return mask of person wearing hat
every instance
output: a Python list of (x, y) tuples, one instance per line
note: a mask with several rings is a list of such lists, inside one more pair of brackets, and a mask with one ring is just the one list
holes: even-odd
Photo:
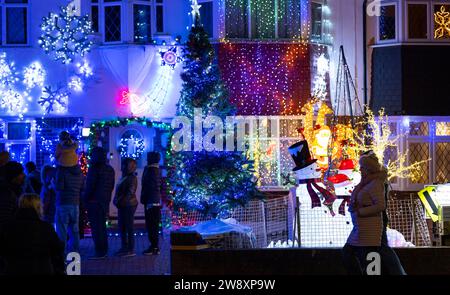
[(107, 214), (111, 199), (112, 193), (115, 183), (115, 171), (107, 162), (107, 158), (105, 150), (101, 147), (96, 147), (92, 149), (89, 168), (86, 180), (86, 188), (83, 195), (83, 203), (88, 212), (88, 218), (90, 223), (95, 249), (95, 255), (88, 259), (101, 259), (106, 258), (108, 250), (108, 241), (106, 223)]
[(149, 248), (142, 253), (145, 255), (157, 255), (160, 253), (159, 246), (159, 226), (161, 219), (161, 174), (159, 166), (160, 158), (160, 154), (157, 152), (149, 152), (147, 155), (147, 165), (144, 170), (142, 180), (141, 202), (145, 207), (145, 218), (147, 231), (150, 244)]
[(13, 161), (4, 164), (4, 178), (0, 184), (0, 225), (8, 221), (13, 218), (17, 208), (18, 199), (23, 191), (23, 187), (25, 180), (25, 176), (23, 167), (20, 163)]

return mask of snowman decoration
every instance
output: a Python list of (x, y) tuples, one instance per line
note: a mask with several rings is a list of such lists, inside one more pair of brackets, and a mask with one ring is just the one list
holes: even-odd
[(322, 171), (319, 166), (316, 159), (312, 159), (309, 149), (307, 140), (303, 140), (288, 148), (290, 154), (297, 166), (293, 169), (296, 175), (297, 186), (292, 194), (298, 198), (299, 207), (296, 213), (297, 224), (298, 229), (294, 234), (299, 241), (301, 247), (340, 247), (344, 245), (349, 234), (352, 228), (350, 214), (335, 214), (339, 209), (342, 202), (339, 202), (334, 194), (327, 190), (322, 181)]
[(341, 163), (337, 174), (329, 177), (328, 180), (334, 185), (335, 193), (338, 198), (343, 200), (339, 208), (339, 213), (345, 216), (345, 206), (349, 204), (351, 195), (354, 189), (359, 183), (361, 180), (361, 174), (355, 168), (354, 161), (350, 159), (344, 159)]

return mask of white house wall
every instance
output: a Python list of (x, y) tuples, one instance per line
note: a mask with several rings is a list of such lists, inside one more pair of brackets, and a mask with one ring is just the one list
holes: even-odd
[[(336, 99), (336, 78), (339, 61), (339, 49), (341, 45), (344, 47), (345, 53), (351, 74), (352, 74), (360, 103), (364, 105), (364, 93), (363, 38), (363, 0), (332, 0), (327, 2), (332, 14), (330, 13), (332, 42), (330, 54), (330, 83), (331, 99), (334, 106)], [(350, 115), (348, 114), (338, 114), (341, 115)]]
[[(122, 92), (127, 90), (138, 95), (145, 95), (152, 89), (161, 69), (161, 57), (158, 49), (167, 50), (170, 46), (154, 45), (118, 44), (110, 45), (94, 46), (93, 50), (86, 57), (94, 71), (96, 82), (90, 82), (82, 93), (73, 92), (69, 100), (68, 112), (63, 114), (51, 114), (51, 116), (79, 116), (88, 120), (132, 115), (127, 108), (119, 104)], [(29, 41), (28, 46), (3, 46), (0, 51), (7, 53), (7, 60), (15, 63), (16, 70), (20, 72), (27, 66), (36, 61), (40, 62), (47, 72), (47, 78), (44, 86), (51, 85), (54, 89), (58, 83), (66, 83), (70, 77), (70, 68), (58, 61), (54, 61), (39, 47), (38, 40), (41, 33), (40, 26), (43, 17), (47, 16), (49, 12), (59, 12), (59, 7), (68, 3), (68, 1), (42, 0), (37, 1), (31, 0), (28, 11), (29, 17), (28, 29)], [(154, 38), (161, 44), (162, 40), (174, 40), (175, 36), (180, 35), (186, 40), (188, 32), (187, 28), (190, 24), (187, 7), (182, 9), (188, 1), (176, 0), (166, 0), (164, 5), (165, 29), (168, 33)], [(170, 83), (167, 83), (167, 91), (166, 103), (161, 107), (160, 119), (173, 117), (181, 88), (180, 72), (183, 66), (179, 63), (173, 72)], [(24, 116), (28, 117), (40, 117), (43, 113), (37, 102), (41, 95), (38, 89), (31, 91), (33, 102), (28, 102), (29, 110)], [(1, 108), (0, 116), (8, 116), (12, 115)], [(149, 117), (153, 117), (152, 113), (148, 112), (138, 115)], [(108, 57), (114, 59), (112, 64), (105, 63)], [(122, 30), (133, 29), (126, 25), (122, 24)], [(22, 83), (18, 82), (18, 90), (24, 90)], [(146, 75), (142, 72), (144, 65), (146, 70)], [(81, 11), (86, 11), (85, 5)], [(83, 5), (89, 1), (82, 1)], [(180, 46), (177, 53), (181, 53)]]

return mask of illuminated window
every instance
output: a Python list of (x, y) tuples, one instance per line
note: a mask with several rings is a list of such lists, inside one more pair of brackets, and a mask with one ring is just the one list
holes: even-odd
[(248, 38), (248, 26), (249, 22), (248, 15), (248, 0), (225, 0), (225, 32), (227, 38), (241, 38), (243, 39)]
[(0, 14), (5, 13), (1, 16), (0, 20), (2, 27), (5, 28), (3, 32), (5, 35), (1, 34), (0, 37), (2, 37), (2, 43), (8, 45), (26, 45), (28, 42), (28, 0), (4, 0), (2, 6), (4, 7), (0, 7)]
[(450, 4), (443, 4), (441, 5), (434, 5), (434, 38), (438, 40), (446, 39), (450, 39)]
[(322, 40), (322, 32), (323, 10), (322, 4), (313, 2), (311, 4), (311, 39), (314, 41), (318, 41)]
[(284, 39), (299, 38), (301, 34), (301, 7), (303, 0), (225, 0), (225, 38), (248, 39), (248, 38), (257, 39), (272, 39), (279, 38)]
[(4, 133), (0, 137), (0, 149), (1, 151), (5, 150), (9, 152), (11, 160), (19, 162), (23, 164), (31, 160), (33, 141), (34, 136), (35, 138), (35, 132), (34, 123), (27, 121), (0, 121), (0, 133)]
[(136, 3), (133, 8), (134, 24), (134, 42), (145, 43), (151, 41), (151, 12), (150, 5), (146, 5), (140, 4), (136, 5)]
[(382, 41), (391, 41), (396, 39), (396, 6), (394, 5), (385, 5), (381, 6), (381, 14), (379, 18), (379, 40)]
[(284, 38), (288, 39), (293, 38), (297, 38), (301, 36), (301, 21), (300, 17), (301, 13), (301, 0), (285, 0), (278, 2), (277, 20), (278, 30), (278, 38)]
[(274, 15), (275, 7), (275, 0), (259, 0), (257, 1), (252, 1), (251, 6), (251, 35), (253, 39), (271, 39), (275, 38), (275, 13)]
[(213, 4), (212, 0), (207, 2), (198, 2), (201, 6), (200, 10), (201, 22), (203, 26), (208, 34), (210, 38), (213, 38)]
[(428, 39), (428, 8), (427, 4), (408, 4), (408, 39)]

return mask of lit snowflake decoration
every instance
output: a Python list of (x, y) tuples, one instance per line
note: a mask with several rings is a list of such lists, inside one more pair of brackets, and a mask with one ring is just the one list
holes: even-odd
[(68, 88), (76, 92), (80, 92), (83, 91), (84, 84), (81, 78), (77, 76), (72, 76), (70, 79), (68, 84)]
[(77, 73), (83, 77), (84, 78), (90, 78), (93, 74), (93, 70), (89, 63), (85, 60), (84, 62), (83, 60), (83, 64), (79, 63), (78, 62), (76, 66), (77, 68)]
[(34, 62), (29, 66), (24, 69), (23, 74), (23, 78), (24, 76), (23, 82), (26, 86), (27, 89), (30, 89), (36, 87), (36, 86), (41, 87), (43, 86), (46, 78), (46, 72), (45, 70), (39, 62)]
[(24, 113), (28, 111), (26, 103), (24, 98), (22, 94), (12, 89), (8, 89), (8, 90), (2, 92), (2, 96), (0, 104), (0, 107), (7, 110), (8, 113), (22, 117)]
[(48, 17), (44, 17), (41, 26), (42, 34), (39, 39), (39, 43), (46, 53), (52, 55), (56, 61), (60, 61), (66, 64), (71, 63), (77, 55), (83, 56), (90, 51), (93, 43), (90, 41), (88, 36), (93, 33), (91, 21), (87, 15), (81, 16), (76, 16), (74, 7), (61, 7), (61, 12), (58, 14), (50, 13)]
[(16, 71), (14, 62), (8, 62), (6, 59), (6, 53), (2, 52), (1, 54), (0, 52), (0, 88), (3, 89), (14, 84), (15, 83), (19, 80), (18, 75), (19, 73)]
[(134, 137), (134, 135), (129, 135), (129, 136), (121, 138), (119, 149), (121, 157), (124, 158), (130, 158), (137, 159), (141, 157), (145, 150), (145, 143), (143, 139)]
[(38, 102), (44, 110), (45, 114), (56, 113), (66, 113), (68, 108), (68, 103), (70, 92), (67, 91), (60, 87), (55, 90), (52, 90), (51, 86), (48, 86), (43, 89), (44, 96), (41, 97)]

